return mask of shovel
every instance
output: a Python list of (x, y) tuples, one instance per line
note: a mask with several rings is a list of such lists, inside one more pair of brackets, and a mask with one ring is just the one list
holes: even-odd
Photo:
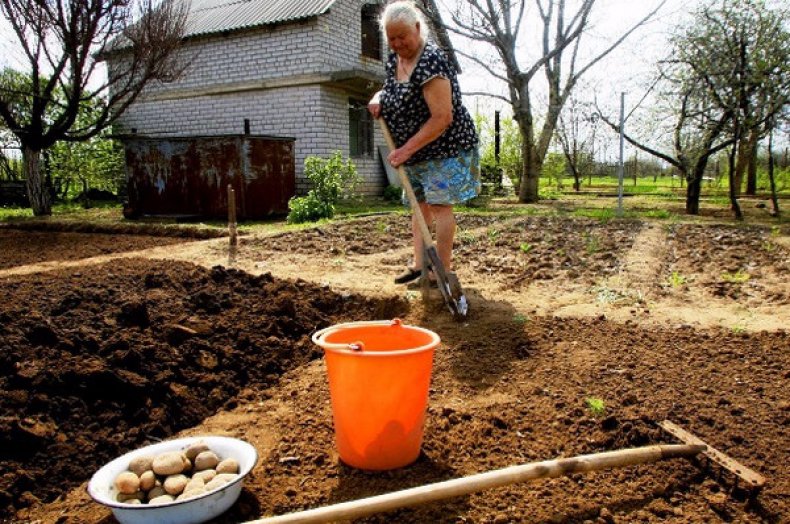
[[(402, 166), (398, 166), (397, 171), (401, 184), (406, 193), (407, 197), (421, 233), (424, 249), (424, 266), (427, 264), (433, 271), (437, 279), (437, 286), (449, 310), (456, 320), (462, 320), (466, 318), (469, 305), (458, 280), (456, 275), (445, 270), (432, 239), (432, 236), (423, 216), (411, 184)], [(395, 143), (383, 118), (378, 118), (385, 140), (391, 151), (396, 149)], [(424, 273), (422, 278), (427, 278)]]

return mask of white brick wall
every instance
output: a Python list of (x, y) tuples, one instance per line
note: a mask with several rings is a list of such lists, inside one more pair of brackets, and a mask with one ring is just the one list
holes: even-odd
[[(190, 66), (182, 78), (175, 82), (148, 86), (141, 97), (119, 120), (114, 129), (116, 133), (129, 133), (134, 128), (139, 135), (183, 136), (202, 135), (242, 134), (244, 119), (249, 119), (251, 134), (294, 137), (297, 191), (303, 194), (309, 187), (303, 175), (303, 161), (309, 155), (327, 156), (339, 149), (345, 158), (349, 155), (348, 100), (351, 96), (364, 99), (366, 95), (352, 94), (339, 88), (317, 83), (262, 89), (246, 85), (247, 91), (232, 92), (233, 85), (278, 79), (284, 82), (304, 83), (316, 75), (327, 75), (334, 71), (356, 69), (383, 75), (383, 63), (360, 56), (361, 43), (360, 16), (363, 0), (338, 0), (328, 13), (315, 19), (269, 28), (260, 28), (228, 35), (208, 36), (189, 41), (183, 51), (190, 60)], [(365, 195), (380, 194), (386, 184), (386, 178), (377, 156), (352, 159), (364, 181), (358, 190)], [(198, 91), (207, 88), (230, 91), (224, 94), (205, 95)]]

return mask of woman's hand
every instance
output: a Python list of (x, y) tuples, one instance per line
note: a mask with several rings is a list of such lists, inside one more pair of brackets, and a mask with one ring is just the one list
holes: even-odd
[(409, 152), (405, 146), (391, 151), (387, 158), (387, 159), (392, 166), (396, 168), (403, 164), (410, 159), (413, 153)]
[(381, 111), (380, 100), (379, 102), (381, 91), (377, 91), (373, 96), (368, 104), (368, 110), (372, 117), (375, 119), (379, 118)]

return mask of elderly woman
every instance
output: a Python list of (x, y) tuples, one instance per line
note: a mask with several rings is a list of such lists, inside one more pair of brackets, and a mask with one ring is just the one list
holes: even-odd
[[(456, 224), (452, 206), (472, 199), (480, 192), (478, 138), (468, 110), (463, 106), (456, 73), (443, 51), (427, 40), (428, 26), (422, 14), (410, 0), (399, 0), (386, 6), (381, 16), (380, 23), (391, 50), (386, 66), (386, 80), (382, 89), (371, 99), (368, 108), (374, 118), (383, 117), (389, 128), (397, 147), (387, 158), (393, 167), (403, 166), (416, 194), (424, 217), (429, 226), (435, 222), (437, 252), (445, 269), (450, 272), (452, 263), (452, 249)], [(407, 283), (420, 277), (423, 260), (423, 240), (417, 223), (413, 216), (412, 225), (414, 252), (413, 264), (395, 279), (395, 283)]]

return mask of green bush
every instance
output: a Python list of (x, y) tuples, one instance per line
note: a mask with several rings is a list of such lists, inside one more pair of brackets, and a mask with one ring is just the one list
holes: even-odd
[(346, 198), (351, 196), (360, 179), (355, 166), (350, 159), (343, 161), (341, 153), (337, 151), (328, 159), (312, 156), (305, 158), (304, 171), (305, 176), (310, 180), (312, 187), (304, 197), (292, 197), (288, 202), (289, 212), (287, 219), (287, 223), (301, 223), (334, 217), (335, 211), (335, 205), (342, 198)]
[(317, 221), (324, 218), (330, 218), (334, 216), (334, 206), (317, 198), (311, 191), (307, 196), (301, 197), (294, 197), (288, 202), (289, 212), (286, 222), (295, 224), (300, 223)]
[(383, 199), (387, 202), (393, 203), (397, 203), (401, 201), (402, 193), (402, 189), (398, 187), (392, 185), (388, 185), (385, 189), (383, 193)]

